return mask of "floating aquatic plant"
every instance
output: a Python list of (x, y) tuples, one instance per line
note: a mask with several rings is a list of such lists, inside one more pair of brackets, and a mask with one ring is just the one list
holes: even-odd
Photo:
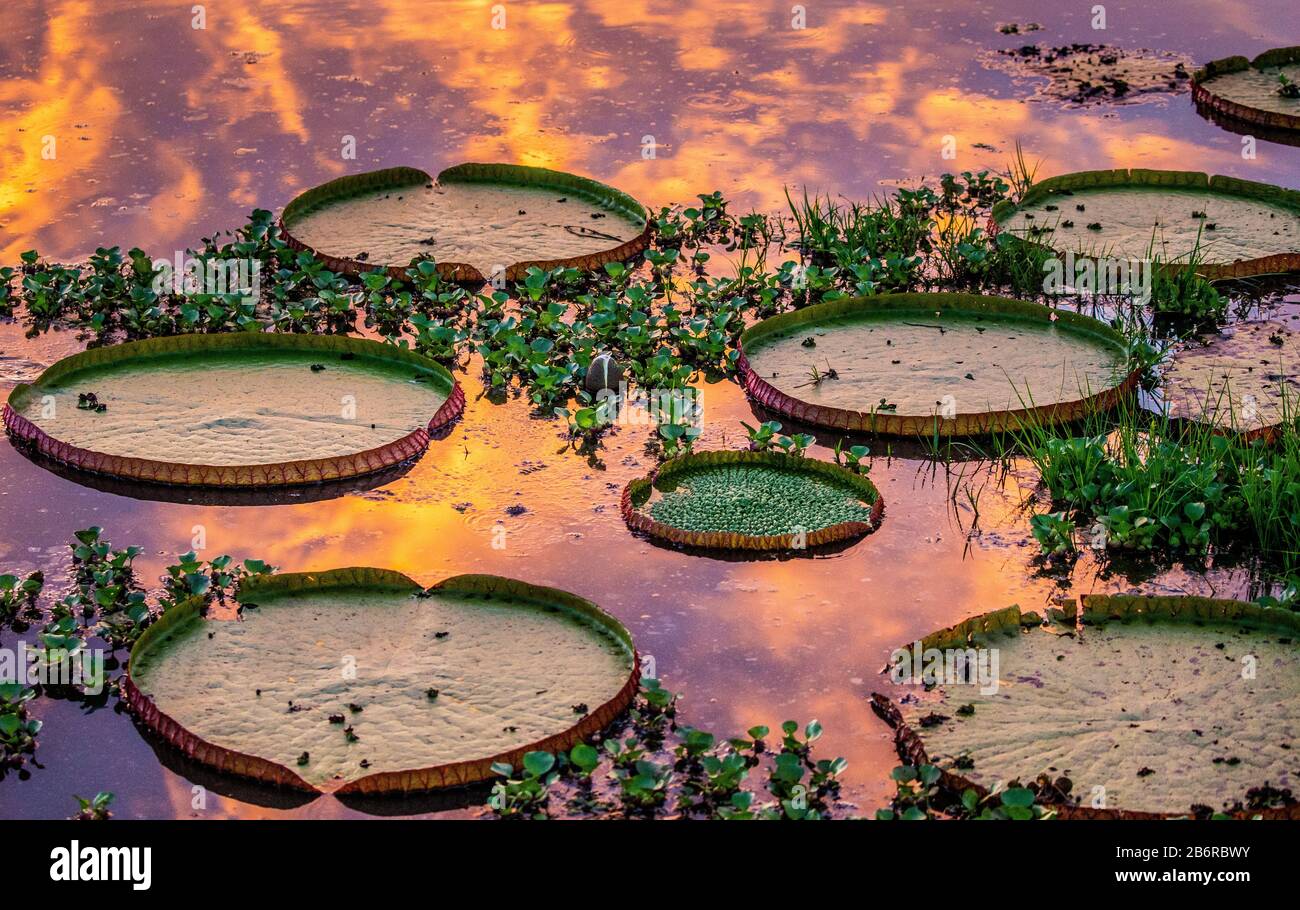
[(29, 716), (27, 705), (36, 695), (35, 690), (17, 683), (0, 683), (0, 769), (18, 769), (30, 759), (36, 749), (36, 738), (42, 727), (42, 722)]

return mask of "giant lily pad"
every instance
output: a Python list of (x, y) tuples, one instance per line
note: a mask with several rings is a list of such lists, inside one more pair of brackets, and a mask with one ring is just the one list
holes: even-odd
[(167, 611), (135, 644), (122, 690), (128, 705), (143, 722), (189, 756), (222, 772), (305, 791), (365, 794), (423, 791), (488, 779), (494, 762), (519, 764), (525, 751), (566, 749), (610, 723), (629, 704), (637, 684), (637, 658), (628, 632), (617, 620), (575, 595), (494, 576), (467, 575), (450, 578), (426, 590), (399, 573), (374, 568), (258, 577), (241, 590), (242, 621), (205, 619), (197, 599)]
[(339, 178), (301, 194), (284, 209), (280, 225), (291, 247), (311, 250), (333, 270), (351, 274), (382, 267), (398, 278), (417, 257), (433, 257), (443, 278), (478, 285), (500, 270), (508, 281), (520, 278), (530, 267), (555, 268), (561, 266), (596, 268), (608, 262), (629, 259), (647, 248), (649, 229), (646, 210), (627, 194), (587, 178), (542, 168), (497, 164), (463, 164), (442, 171), (435, 179), (419, 169), (399, 167)]
[(1238, 323), (1224, 328), (1206, 339), (1189, 341), (1177, 351), (1163, 372), (1168, 413), (1174, 418), (1209, 425), (1219, 431), (1240, 435), (1246, 438), (1271, 437), (1282, 423), (1300, 416), (1300, 385), (1295, 372), (1295, 347), (1300, 341), (1292, 324), (1276, 321)]
[(1280, 91), (1284, 86), (1283, 79), (1293, 83), (1300, 83), (1300, 46), (1274, 49), (1263, 53), (1250, 60), (1243, 56), (1235, 56), (1213, 61), (1196, 71), (1193, 77), (1193, 97), (1200, 111), (1221, 122), (1220, 117), (1250, 127), (1254, 126), (1290, 133), (1295, 141), (1300, 141), (1300, 91)]
[(979, 616), (904, 647), (891, 658), (899, 676), (924, 679), (937, 654), (956, 670), (959, 653), (980, 671), (932, 674), (933, 688), (913, 684), (914, 694), (899, 704), (877, 693), (873, 706), (895, 729), (900, 754), (910, 763), (937, 763), (950, 790), (986, 792), (999, 782), (1067, 778), (1072, 800), (1061, 809), (1064, 816), (1171, 816), (1191, 814), (1194, 806), (1229, 812), (1257, 809), (1263, 814), (1300, 816), (1300, 808), (1269, 792), (1292, 789), (1300, 772), (1293, 748), (1300, 721), (1300, 613), (1243, 602), (1192, 597), (1085, 596), (1078, 627), (1071, 607), (1066, 625), (1045, 624), (1014, 607)]
[(1188, 262), (1195, 252), (1199, 272), (1210, 278), (1239, 277), (1300, 270), (1300, 192), (1271, 185), (1197, 172), (1122, 169), (1071, 173), (1035, 183), (1019, 203), (1002, 202), (993, 209), (996, 226), (1060, 250), (1127, 260), (1148, 260), (1158, 255), (1163, 263)]
[(633, 529), (661, 539), (689, 546), (753, 550), (771, 550), (823, 545), (863, 536), (878, 527), (883, 513), (883, 500), (873, 484), (864, 476), (827, 462), (770, 452), (714, 451), (686, 455), (666, 461), (651, 475), (631, 481), (624, 490), (621, 507), (625, 521)]
[(445, 427), (462, 412), (465, 395), (446, 368), (413, 352), (368, 340), (335, 336), (235, 333), (157, 338), (90, 350), (56, 362), (32, 384), (15, 387), (4, 410), (4, 424), (16, 441), (42, 455), (82, 471), (156, 483), (222, 488), (314, 483), (369, 474), (412, 459), (424, 451), (432, 434)]
[(741, 337), (740, 372), (748, 394), (767, 409), (803, 422), (845, 430), (900, 435), (975, 435), (1046, 422), (1070, 420), (1112, 405), (1137, 377), (1126, 373), (1125, 345), (1119, 333), (1095, 319), (1022, 301), (962, 294), (893, 294), (832, 302), (773, 317), (747, 330)]

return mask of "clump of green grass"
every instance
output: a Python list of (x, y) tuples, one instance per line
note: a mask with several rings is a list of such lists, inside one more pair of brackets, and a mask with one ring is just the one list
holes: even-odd
[(1256, 551), (1266, 571), (1284, 577), (1300, 572), (1300, 430), (1293, 419), (1283, 420), (1271, 442), (1259, 439), (1253, 441), (1200, 424), (1169, 419), (1143, 411), (1131, 401), (1120, 408), (1113, 423), (1105, 417), (1096, 418), (1083, 436), (1061, 437), (1042, 427), (1020, 433), (1016, 442), (1038, 472), (1050, 500), (1050, 510), (1032, 518), (1032, 530), (1045, 552), (1066, 552), (1080, 539), (1098, 550), (1122, 549), (1201, 556), (1213, 547), (1246, 546)]
[(1151, 270), (1151, 307), (1156, 314), (1188, 318), (1198, 323), (1207, 323), (1222, 319), (1227, 311), (1229, 301), (1219, 293), (1214, 284), (1199, 274), (1205, 258), (1200, 243), (1199, 231), (1196, 243), (1186, 257), (1166, 261), (1156, 250), (1154, 236), (1149, 246), (1148, 254)]

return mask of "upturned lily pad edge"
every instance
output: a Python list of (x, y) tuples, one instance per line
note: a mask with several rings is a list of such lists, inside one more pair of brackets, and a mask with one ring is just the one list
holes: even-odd
[(937, 435), (946, 438), (981, 436), (1034, 426), (1068, 424), (1088, 415), (1110, 410), (1138, 385), (1141, 369), (1132, 369), (1120, 383), (1075, 400), (1005, 410), (959, 413), (947, 418), (940, 415), (905, 415), (883, 411), (868, 412), (808, 403), (776, 388), (751, 367), (746, 350), (767, 337), (797, 327), (848, 316), (884, 312), (888, 310), (933, 314), (948, 310), (991, 316), (1004, 315), (1040, 322), (1051, 322), (1094, 337), (1121, 350), (1125, 343), (1120, 332), (1089, 316), (1010, 298), (946, 292), (942, 293), (901, 293), (849, 298), (807, 307), (762, 320), (739, 336), (737, 365), (741, 383), (749, 397), (769, 411), (812, 425), (854, 433), (915, 438)]
[(1208, 83), (1218, 76), (1254, 69), (1300, 63), (1300, 46), (1274, 48), (1264, 52), (1252, 59), (1236, 55), (1211, 61), (1194, 72), (1192, 78), (1192, 97), (1199, 110), (1205, 113), (1211, 112), (1241, 123), (1251, 124), (1277, 130), (1300, 131), (1300, 114), (1264, 110), (1225, 98), (1215, 93)]
[(718, 549), (764, 551), (792, 549), (797, 541), (795, 534), (755, 535), (725, 531), (692, 531), (663, 522), (640, 510), (657, 481), (693, 468), (733, 464), (751, 464), (830, 477), (851, 487), (871, 508), (868, 520), (841, 522), (808, 531), (803, 542), (808, 548), (860, 538), (876, 530), (883, 520), (884, 498), (867, 477), (835, 464), (819, 460), (773, 452), (757, 452), (742, 450), (719, 450), (690, 453), (665, 461), (648, 475), (629, 481), (622, 493), (619, 510), (630, 530), (683, 546)]
[[(346, 336), (279, 333), (241, 332), (169, 336), (140, 340), (102, 348), (92, 348), (57, 361), (31, 383), (19, 384), (12, 390), (1, 414), (5, 430), (15, 443), (78, 471), (164, 485), (223, 489), (305, 485), (354, 478), (381, 471), (422, 455), (433, 436), (447, 429), (463, 412), (466, 403), (463, 387), (444, 366), (415, 352), (367, 339)], [(450, 392), (427, 424), (388, 444), (346, 455), (246, 465), (202, 465), (106, 454), (60, 441), (19, 413), (33, 395), (39, 395), (44, 387), (78, 371), (136, 359), (146, 360), (174, 354), (266, 349), (328, 353), (345, 353), (408, 364), (434, 375)]]
[[(1068, 191), (1104, 188), (1160, 188), (1204, 190), (1264, 202), (1300, 213), (1300, 191), (1265, 183), (1220, 175), (1209, 175), (1204, 172), (1130, 168), (1072, 172), (1048, 178), (1034, 184), (1019, 201), (1003, 200), (993, 207), (990, 218), (991, 226), (998, 229), (1020, 208)], [(1224, 263), (1199, 262), (1196, 266), (1197, 273), (1210, 280), (1246, 278), (1300, 271), (1300, 252), (1280, 252), (1257, 258)], [(1163, 263), (1166, 269), (1182, 268), (1178, 263)], [(1051, 247), (1038, 241), (1025, 240), (1046, 248)]]
[(207, 741), (164, 713), (136, 684), (130, 673), (130, 664), (187, 622), (200, 621), (204, 600), (198, 597), (189, 598), (166, 612), (141, 635), (131, 650), (131, 660), (119, 686), (124, 703), (143, 725), (190, 758), (216, 771), (278, 787), (316, 794), (400, 796), (474, 784), (495, 778), (494, 763), (520, 765), (526, 752), (566, 750), (611, 725), (632, 703), (640, 681), (640, 658), (629, 631), (620, 621), (591, 602), (565, 591), (495, 575), (466, 574), (450, 577), (426, 589), (399, 571), (367, 567), (350, 567), (317, 572), (288, 573), (248, 578), (236, 599), (330, 590), (359, 590), (418, 593), (424, 591), (490, 599), (500, 596), (574, 614), (597, 627), (626, 648), (632, 666), (628, 678), (613, 697), (584, 715), (578, 723), (546, 738), (498, 754), (427, 767), (374, 773), (357, 778), (331, 790), (315, 786), (284, 765)]
[[(1080, 595), (1078, 606), (1072, 601), (1061, 601), (1059, 621), (1099, 626), (1109, 622), (1163, 621), (1218, 622), (1254, 629), (1300, 633), (1300, 613), (1284, 608), (1271, 607), (1252, 602), (1196, 596)], [(1022, 612), (1017, 604), (973, 617), (925, 636), (920, 642), (922, 649), (964, 648), (1003, 635), (1012, 635), (1044, 624), (1036, 612)], [(933, 764), (920, 731), (905, 721), (900, 706), (884, 693), (871, 693), (872, 710), (894, 731), (895, 747), (901, 760), (912, 766)], [(1188, 818), (1191, 806), (1187, 812), (1155, 812), (1064, 803), (1048, 805), (1060, 819), (1144, 819), (1151, 820)], [(940, 768), (939, 786), (956, 797), (971, 789), (982, 799), (989, 795), (989, 789), (953, 769)], [(1231, 817), (1300, 820), (1300, 803), (1292, 806), (1232, 812)]]
[[(522, 165), (470, 162), (443, 169), (436, 178), (438, 183), (502, 183), (546, 188), (581, 196), (587, 200), (610, 208), (644, 225), (637, 236), (614, 247), (591, 254), (550, 260), (530, 259), (507, 265), (504, 275), (506, 281), (520, 281), (532, 266), (548, 270), (564, 267), (598, 269), (608, 262), (628, 262), (648, 248), (652, 229), (648, 211), (627, 193), (587, 177), (550, 169)], [(381, 268), (390, 278), (403, 279), (410, 263), (382, 266), (346, 257), (332, 256), (313, 249), (292, 234), (291, 227), (296, 220), (328, 203), (379, 190), (408, 188), (432, 183), (435, 179), (423, 170), (409, 167), (394, 167), (340, 177), (305, 191), (289, 202), (280, 215), (278, 226), (282, 236), (291, 249), (310, 252), (332, 271), (354, 276)], [(437, 272), (442, 279), (474, 288), (480, 287), (489, 280), (479, 269), (466, 263), (437, 261)]]

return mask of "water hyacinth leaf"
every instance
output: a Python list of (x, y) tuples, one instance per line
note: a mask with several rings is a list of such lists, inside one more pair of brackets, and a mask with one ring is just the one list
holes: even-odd
[(569, 759), (572, 764), (583, 772), (589, 774), (597, 767), (599, 760), (599, 753), (594, 747), (585, 743), (579, 743), (570, 751)]
[(548, 752), (538, 751), (526, 752), (522, 761), (523, 769), (529, 774), (535, 777), (540, 777), (546, 774), (554, 767), (556, 760), (554, 755)]

